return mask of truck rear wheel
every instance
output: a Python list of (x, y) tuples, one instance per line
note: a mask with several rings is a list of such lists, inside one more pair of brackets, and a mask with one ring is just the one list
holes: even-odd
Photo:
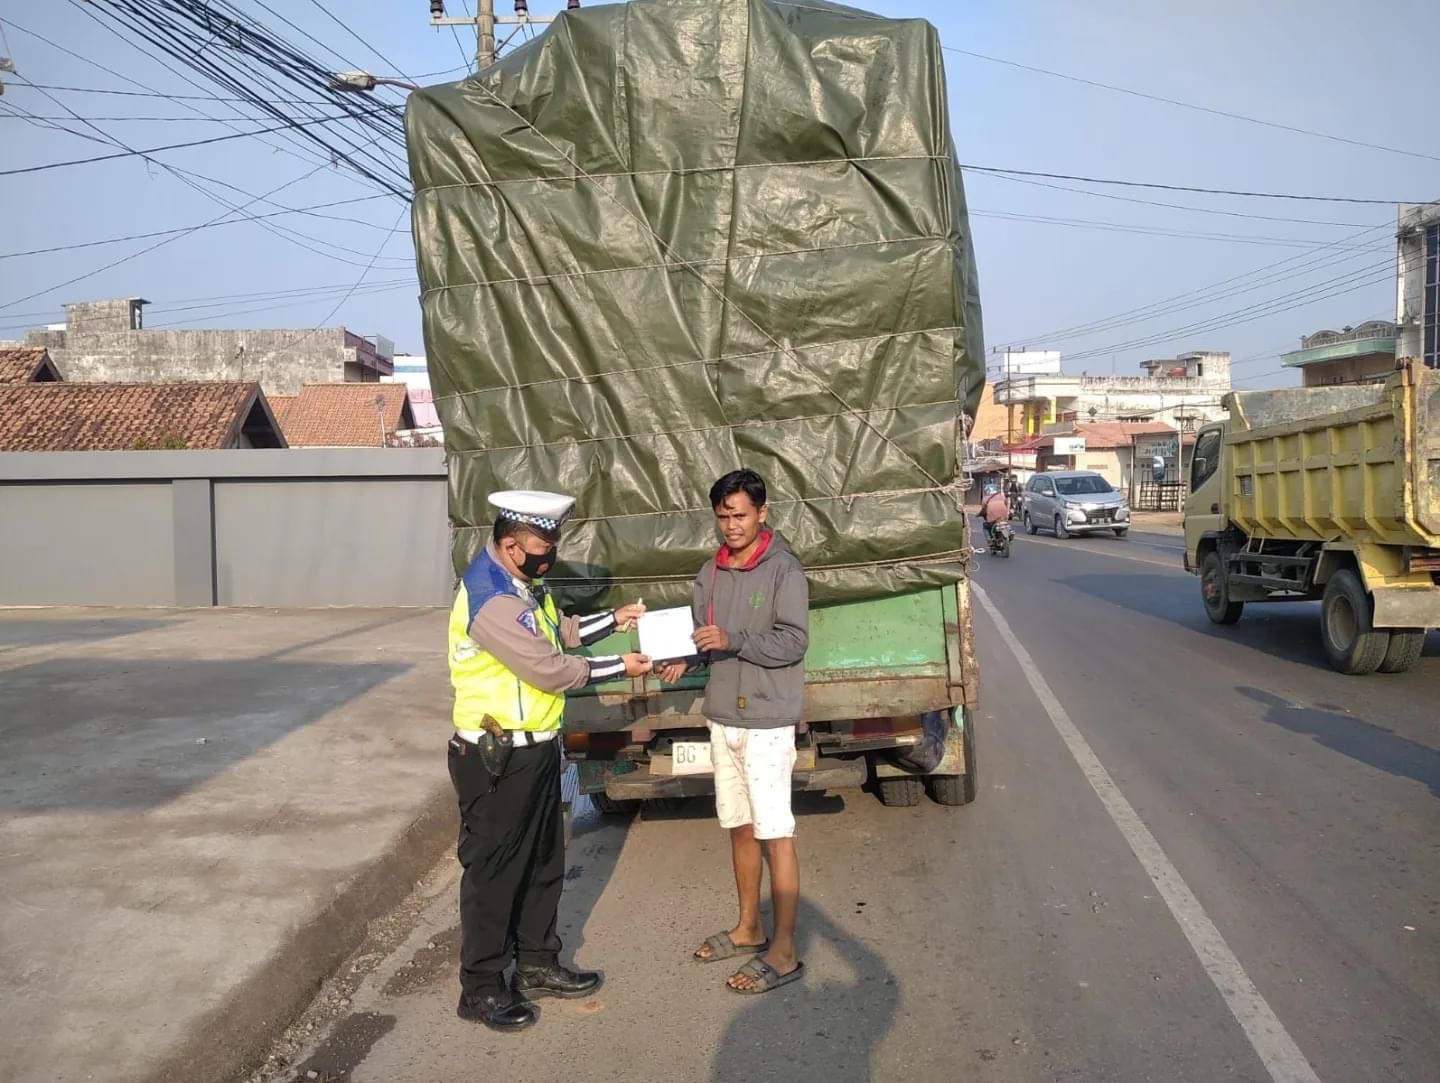
[(1321, 626), (1323, 645), (1333, 669), (1348, 675), (1367, 675), (1375, 672), (1385, 660), (1391, 644), (1390, 632), (1373, 628), (1373, 603), (1356, 573), (1348, 568), (1335, 572), (1326, 585), (1322, 601)]
[(1244, 603), (1230, 600), (1228, 582), (1221, 556), (1218, 551), (1212, 550), (1203, 559), (1201, 576), (1202, 598), (1207, 615), (1212, 622), (1219, 625), (1233, 625), (1242, 617)]
[(911, 807), (919, 804), (924, 793), (924, 780), (914, 777), (899, 777), (878, 779), (878, 789), (880, 798), (883, 804), (889, 807)]
[(1378, 669), (1382, 673), (1402, 673), (1413, 667), (1422, 655), (1427, 633), (1425, 629), (1395, 629), (1390, 632), (1390, 645)]

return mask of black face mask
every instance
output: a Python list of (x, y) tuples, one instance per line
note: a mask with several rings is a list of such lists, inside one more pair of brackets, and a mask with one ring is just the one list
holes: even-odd
[(524, 578), (533, 580), (539, 578), (554, 565), (557, 553), (557, 547), (552, 545), (542, 554), (534, 554), (525, 552), (522, 559), (517, 564), (519, 571)]

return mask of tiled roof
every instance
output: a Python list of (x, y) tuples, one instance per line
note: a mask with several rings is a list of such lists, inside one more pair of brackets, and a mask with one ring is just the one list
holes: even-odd
[(49, 359), (47, 350), (42, 347), (0, 347), (0, 384), (19, 383), (27, 383), (33, 381)]
[(1177, 430), (1169, 425), (1157, 422), (1094, 422), (1090, 423), (1077, 423), (1074, 427), (1075, 435), (1086, 437), (1087, 447), (1092, 449), (1126, 447), (1131, 446), (1134, 436), (1143, 435), (1175, 434)]
[(232, 447), (260, 391), (257, 382), (214, 382), (154, 384), (50, 383), (0, 384), (0, 451), (124, 450), (182, 448), (193, 449), (219, 449)]
[(405, 385), (396, 384), (361, 383), (306, 384), (297, 396), (270, 401), (290, 447), (384, 447), (387, 437), (398, 429), (415, 427)]
[(277, 425), (284, 431), (298, 397), (294, 395), (268, 395), (267, 401), (276, 420)]

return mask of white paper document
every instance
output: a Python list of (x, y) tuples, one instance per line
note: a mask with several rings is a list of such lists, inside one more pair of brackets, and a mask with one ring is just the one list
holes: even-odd
[(692, 610), (687, 606), (645, 612), (638, 620), (640, 651), (657, 663), (682, 660), (699, 654), (693, 640), (695, 629)]

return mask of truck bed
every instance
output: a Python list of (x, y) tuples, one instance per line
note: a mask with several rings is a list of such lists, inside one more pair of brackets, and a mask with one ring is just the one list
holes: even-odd
[(1383, 385), (1233, 393), (1228, 399), (1232, 422), (1226, 437), (1232, 467), (1229, 479), (1232, 522), (1250, 536), (1297, 541), (1333, 542), (1340, 539), (1427, 548), (1440, 548), (1440, 371), (1409, 364)]

